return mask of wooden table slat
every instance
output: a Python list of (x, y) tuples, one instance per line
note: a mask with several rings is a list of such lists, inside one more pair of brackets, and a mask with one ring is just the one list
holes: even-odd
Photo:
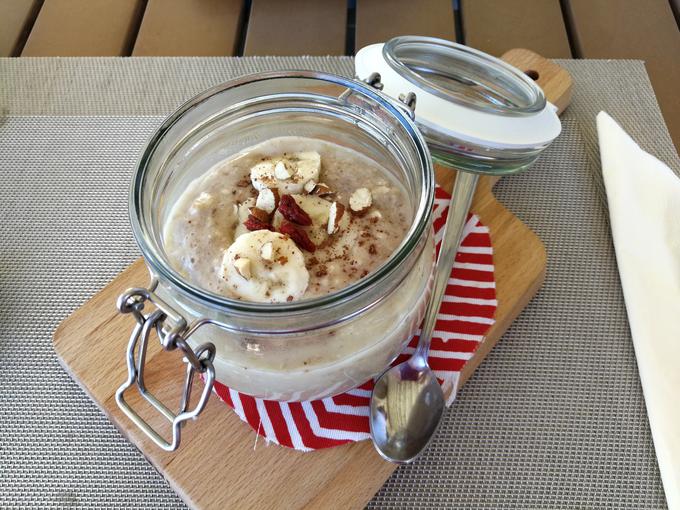
[(462, 0), (462, 7), (461, 11), (466, 44), (491, 54), (498, 56), (513, 48), (527, 48), (548, 58), (572, 58), (567, 32), (563, 18), (559, 0)]
[(680, 150), (680, 33), (668, 0), (647, 0), (643, 2), (636, 0), (566, 0), (567, 11), (577, 57), (595, 59), (601, 58), (612, 59), (641, 59), (645, 61), (649, 76), (667, 125), (676, 148)]
[(128, 54), (137, 31), (144, 4), (141, 0), (45, 0), (24, 48), (21, 56), (123, 56)]
[(10, 57), (15, 55), (23, 44), (28, 35), (28, 31), (33, 23), (37, 15), (40, 8), (40, 2), (37, 0), (0, 0), (0, 57)]
[(244, 55), (345, 55), (347, 14), (347, 4), (345, 0), (289, 0), (285, 1), (275, 0), (252, 0), (244, 50)]
[(436, 37), (456, 41), (455, 18), (453, 3), (449, 0), (422, 0), (418, 2), (407, 0), (357, 0), (356, 17), (355, 47), (357, 51), (367, 45), (386, 41), (398, 35), (419, 35)]
[(149, 0), (142, 21), (134, 47), (133, 56), (232, 56), (237, 54), (240, 30), (244, 6), (243, 0)]

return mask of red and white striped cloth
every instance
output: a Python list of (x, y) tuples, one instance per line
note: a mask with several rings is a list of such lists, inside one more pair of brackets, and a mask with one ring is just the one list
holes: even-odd
[[(443, 386), (452, 388), (449, 406), (455, 397), (460, 372), (483, 340), (486, 333), (493, 323), (497, 305), (491, 240), (488, 228), (480, 223), (478, 216), (470, 215), (466, 224), (462, 241), (439, 313), (432, 341), (429, 363)], [(233, 409), (239, 417), (268, 442), (302, 451), (307, 451), (337, 446), (351, 442), (369, 439), (369, 400), (373, 384), (372, 380), (348, 392), (321, 400), (302, 402), (281, 402), (258, 399), (238, 392), (216, 382), (213, 388), (218, 397)], [(438, 187), (435, 194), (434, 215), (435, 238), (439, 249), (443, 227), (448, 210), (449, 195)], [(394, 363), (400, 363), (412, 353), (418, 339), (417, 334)]]

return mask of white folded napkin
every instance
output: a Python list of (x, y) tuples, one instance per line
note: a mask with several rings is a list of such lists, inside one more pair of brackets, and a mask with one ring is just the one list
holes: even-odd
[(606, 186), (615, 251), (648, 415), (667, 502), (670, 509), (680, 509), (680, 179), (663, 163), (641, 149), (608, 114), (601, 112), (596, 116), (604, 181)]

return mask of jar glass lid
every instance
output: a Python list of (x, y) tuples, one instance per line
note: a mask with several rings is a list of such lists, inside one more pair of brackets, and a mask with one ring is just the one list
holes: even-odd
[(511, 66), (486, 54), (465, 46), (438, 39), (406, 36), (392, 39), (383, 45), (382, 52), (384, 58), (391, 68), (415, 85), (442, 98), (477, 110), (505, 115), (528, 115), (537, 113), (544, 109), (546, 102), (543, 92), (527, 76)]
[(412, 91), (416, 97), (415, 120), (428, 142), (434, 159), (444, 164), (482, 173), (498, 174), (515, 172), (529, 166), (538, 156), (560, 133), (561, 126), (554, 107), (547, 102), (541, 89), (525, 74), (499, 59), (468, 47), (440, 39), (416, 36), (401, 36), (382, 44), (376, 44), (363, 48), (357, 53), (355, 63), (357, 77), (367, 79), (372, 73), (379, 72), (384, 93), (394, 98), (403, 98)]

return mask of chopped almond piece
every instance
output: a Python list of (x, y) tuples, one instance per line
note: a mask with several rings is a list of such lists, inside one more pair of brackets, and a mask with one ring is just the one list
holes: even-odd
[(251, 277), (251, 262), (249, 258), (242, 257), (234, 261), (234, 266), (236, 270), (244, 279), (249, 280)]
[(329, 217), (327, 225), (327, 232), (330, 236), (335, 233), (339, 230), (339, 224), (342, 217), (344, 213), (345, 208), (342, 204), (337, 202), (333, 202), (330, 207), (329, 212)]
[(256, 200), (256, 207), (270, 214), (274, 212), (274, 211), (278, 205), (278, 191), (275, 189), (269, 189), (267, 188), (261, 191), (260, 191)]
[(273, 258), (273, 246), (272, 242), (268, 242), (264, 244), (263, 244), (261, 248), (260, 249), (260, 255), (264, 260), (271, 261)]
[(283, 161), (279, 161), (275, 166), (274, 173), (276, 178), (280, 180), (287, 180), (291, 178), (292, 174)]
[(249, 214), (253, 216), (259, 220), (264, 223), (269, 223), (270, 218), (270, 214), (264, 210), (260, 208), (256, 207), (253, 207), (249, 209)]
[(313, 180), (308, 180), (304, 185), (304, 191), (308, 194), (312, 194), (316, 187), (317, 187), (317, 183)]
[(350, 209), (355, 213), (361, 214), (367, 211), (371, 207), (372, 203), (372, 196), (370, 192), (367, 188), (359, 188), (353, 192), (349, 199)]
[(336, 193), (330, 189), (326, 184), (322, 183), (318, 183), (315, 187), (312, 193), (313, 194), (323, 198), (334, 195)]

